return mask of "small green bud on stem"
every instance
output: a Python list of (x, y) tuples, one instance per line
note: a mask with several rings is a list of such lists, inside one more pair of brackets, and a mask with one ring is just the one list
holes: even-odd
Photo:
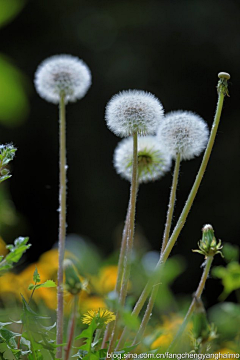
[(74, 295), (78, 294), (82, 288), (81, 280), (80, 279), (76, 269), (74, 265), (71, 260), (67, 259), (65, 259), (63, 265), (65, 272), (65, 284), (64, 286), (66, 290), (70, 293)]
[(214, 231), (211, 225), (208, 224), (203, 227), (202, 232), (202, 239), (198, 242), (199, 250), (193, 250), (193, 252), (197, 252), (205, 256), (206, 259), (209, 256), (213, 256), (217, 254), (219, 254), (223, 257), (221, 250), (222, 249), (221, 240), (217, 243), (217, 241), (214, 235)]

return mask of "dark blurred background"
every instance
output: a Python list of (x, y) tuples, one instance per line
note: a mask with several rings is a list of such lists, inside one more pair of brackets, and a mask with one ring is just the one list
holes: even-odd
[[(239, 95), (240, 77), (240, 1), (200, 0), (105, 1), (55, 0), (27, 1), (9, 0), (2, 3), (10, 5), (10, 16), (1, 24), (0, 93), (7, 110), (0, 112), (0, 143), (12, 142), (19, 149), (11, 166), (12, 178), (5, 183), (2, 192), (2, 214), (1, 235), (7, 243), (20, 235), (28, 235), (33, 245), (28, 254), (28, 262), (33, 261), (57, 242), (58, 232), (58, 107), (39, 98), (33, 86), (34, 73), (40, 62), (51, 55), (66, 53), (82, 58), (91, 69), (93, 82), (88, 94), (79, 102), (67, 106), (68, 210), (68, 233), (87, 237), (105, 257), (117, 248), (128, 202), (129, 184), (115, 173), (112, 163), (113, 152), (120, 139), (107, 129), (104, 118), (105, 106), (111, 96), (123, 89), (142, 89), (153, 93), (160, 99), (166, 112), (180, 109), (193, 111), (204, 117), (210, 128), (214, 116), (217, 98), (216, 88), (218, 71), (226, 71), (232, 74), (229, 87), (230, 97), (225, 100), (222, 118), (213, 152), (203, 181), (187, 222), (173, 251), (186, 257), (187, 270), (175, 284), (175, 292), (194, 292), (201, 273), (200, 265), (203, 259), (200, 255), (191, 253), (191, 249), (196, 248), (204, 224), (209, 223), (213, 225), (217, 237), (224, 242), (239, 243), (239, 183), (240, 177), (239, 162), (240, 152), (239, 141), (240, 119)], [(137, 206), (137, 235), (136, 246), (158, 251), (163, 232), (173, 170), (160, 181), (141, 186)], [(182, 163), (174, 222), (178, 219), (192, 185), (201, 161), (201, 157)], [(210, 280), (206, 288), (216, 287), (213, 302), (221, 291), (219, 282)], [(14, 94), (6, 87), (11, 81), (16, 88)], [(223, 260), (216, 256), (216, 264), (223, 264)]]

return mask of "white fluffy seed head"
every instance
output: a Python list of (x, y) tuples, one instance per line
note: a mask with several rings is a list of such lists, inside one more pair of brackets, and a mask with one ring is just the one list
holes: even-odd
[(123, 91), (113, 96), (106, 106), (106, 121), (109, 128), (112, 131), (117, 135), (121, 137), (126, 137), (132, 135), (136, 132), (140, 135), (154, 135), (163, 116), (163, 107), (159, 100), (152, 94), (147, 92), (135, 90), (130, 90), (126, 91)]
[[(140, 137), (138, 140), (138, 179), (139, 183), (145, 183), (156, 180), (162, 177), (166, 172), (170, 170), (171, 164), (171, 157), (164, 151), (162, 147), (159, 143), (155, 136), (148, 136), (144, 137)], [(132, 173), (133, 147), (133, 139), (134, 138), (130, 137), (121, 141), (116, 148), (114, 154), (114, 166), (117, 173), (127, 180), (131, 181)]]
[(65, 102), (73, 102), (84, 97), (91, 84), (91, 73), (87, 65), (83, 61), (76, 57), (69, 55), (55, 55), (43, 61), (39, 66), (35, 74), (35, 87), (39, 95), (46, 100), (55, 104), (59, 103), (61, 94), (65, 94)]
[(159, 141), (166, 150), (175, 159), (179, 153), (181, 158), (187, 160), (199, 155), (203, 151), (206, 146), (208, 139), (209, 133), (207, 125), (203, 119), (200, 116), (189, 111), (173, 111), (175, 112), (168, 113), (160, 124), (159, 129), (158, 127), (157, 137)]

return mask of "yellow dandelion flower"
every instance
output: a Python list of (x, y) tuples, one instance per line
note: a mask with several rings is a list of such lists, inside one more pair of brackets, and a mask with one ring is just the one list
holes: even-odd
[[(163, 317), (163, 323), (161, 327), (157, 330), (161, 333), (154, 340), (152, 344), (151, 345), (151, 349), (156, 349), (160, 347), (162, 348), (160, 349), (165, 349), (169, 346), (173, 339), (179, 327), (182, 323), (183, 322), (183, 318), (177, 315), (172, 314), (170, 317)], [(192, 325), (190, 322), (187, 327), (187, 332), (191, 329)]]
[(116, 283), (117, 279), (117, 273), (118, 269), (117, 266), (111, 265), (107, 266), (106, 266), (101, 269), (99, 275), (97, 276), (92, 277), (91, 282), (95, 291), (99, 294), (103, 295), (108, 293), (114, 290), (115, 288)]
[(87, 324), (90, 325), (94, 318), (95, 318), (100, 325), (111, 323), (110, 322), (115, 320), (116, 316), (115, 315), (112, 311), (107, 310), (107, 309), (100, 308), (97, 310), (90, 310), (86, 313), (83, 315), (82, 320), (83, 324)]
[(173, 335), (168, 333), (169, 334), (163, 334), (154, 341), (151, 346), (151, 349), (156, 349), (160, 347), (165, 349), (169, 346), (173, 339)]

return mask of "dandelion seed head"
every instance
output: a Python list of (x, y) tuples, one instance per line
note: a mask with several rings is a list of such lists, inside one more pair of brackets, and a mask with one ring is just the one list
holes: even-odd
[(91, 84), (91, 73), (87, 65), (80, 59), (71, 55), (67, 55), (56, 55), (46, 59), (39, 66), (35, 74), (35, 87), (39, 95), (46, 100), (55, 104), (59, 103), (61, 94), (65, 94), (65, 102), (73, 102), (84, 97)]
[[(159, 142), (155, 136), (148, 136), (144, 137), (140, 137), (138, 140), (138, 179), (139, 183), (145, 183), (156, 180), (160, 178), (170, 169), (171, 165), (171, 157), (164, 150)], [(121, 141), (116, 148), (114, 154), (114, 166), (117, 173), (127, 180), (131, 181), (132, 173), (133, 147), (133, 139), (134, 138), (130, 137)]]
[(198, 115), (192, 112), (188, 111), (175, 111), (166, 115), (163, 121), (160, 123), (157, 134), (157, 138), (162, 145), (171, 155), (174, 159), (179, 153), (182, 160), (187, 160), (199, 155), (205, 149), (208, 139), (209, 133), (206, 122)]
[(113, 96), (106, 106), (106, 121), (109, 128), (112, 131), (117, 135), (121, 137), (126, 137), (132, 135), (137, 132), (140, 135), (151, 135), (155, 134), (158, 126), (163, 116), (163, 107), (159, 100), (152, 94), (144, 91), (134, 90), (130, 90), (126, 91), (123, 91)]

